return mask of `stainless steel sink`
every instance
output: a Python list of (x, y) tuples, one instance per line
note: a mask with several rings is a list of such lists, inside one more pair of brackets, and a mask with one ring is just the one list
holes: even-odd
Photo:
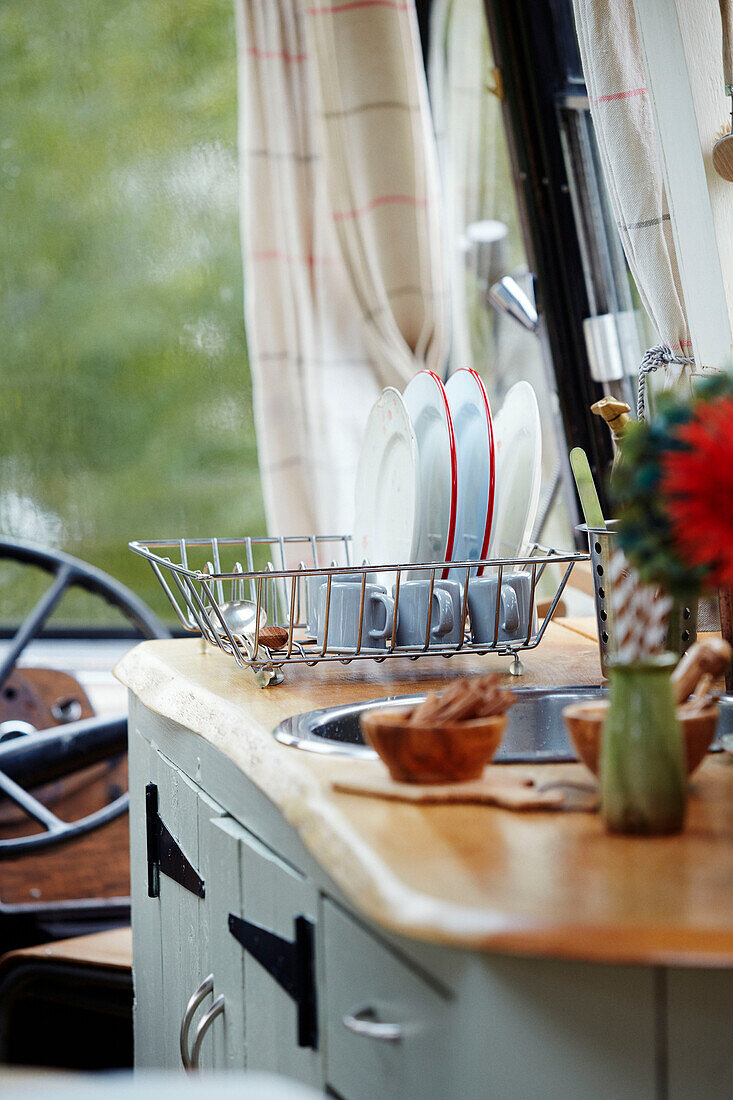
[[(507, 730), (494, 762), (563, 762), (577, 759), (566, 733), (562, 717), (562, 709), (571, 703), (603, 697), (606, 693), (602, 687), (565, 687), (552, 689), (536, 688), (514, 689), (519, 701), (509, 711)], [(282, 743), (313, 752), (372, 758), (377, 754), (363, 742), (358, 718), (365, 710), (416, 704), (424, 699), (425, 695), (407, 695), (312, 711), (286, 719), (274, 731), (275, 738)], [(721, 699), (721, 715), (718, 730), (718, 737), (733, 733), (733, 696)], [(717, 741), (713, 748), (719, 750)]]
[[(494, 760), (501, 762), (573, 761), (576, 757), (567, 737), (562, 719), (562, 709), (570, 703), (602, 697), (604, 693), (600, 687), (569, 687), (558, 689), (542, 689), (536, 688), (514, 689), (519, 701), (509, 711), (508, 725), (502, 745)], [(341, 754), (371, 758), (377, 754), (363, 742), (358, 718), (366, 710), (416, 704), (424, 699), (425, 695), (406, 695), (308, 712), (285, 720), (275, 730), (276, 740), (313, 752)]]

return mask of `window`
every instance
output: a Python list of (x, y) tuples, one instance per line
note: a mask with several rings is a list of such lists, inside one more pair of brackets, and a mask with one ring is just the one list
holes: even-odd
[(431, 45), (429, 76), (446, 211), (446, 249), (451, 268), (452, 316), (452, 348), (450, 370), (470, 365), (482, 375), (495, 415), (510, 386), (522, 378), (531, 383), (537, 395), (543, 422), (543, 490), (534, 534), (548, 544), (564, 547), (572, 545), (571, 519), (561, 489), (564, 441), (554, 377), (540, 330), (530, 331), (504, 310), (497, 310), (491, 299), (490, 288), (505, 276), (513, 280), (534, 310), (534, 278), (528, 258), (502, 109), (502, 80), (494, 58), (483, 0), (435, 0), (432, 6)]
[[(179, 535), (260, 533), (264, 530), (242, 312), (242, 278), (239, 246), (236, 141), (236, 51), (231, 0), (197, 0), (183, 5), (166, 0), (61, 0), (7, 0), (0, 9), (0, 187), (3, 215), (0, 230), (0, 451), (0, 531), (64, 549), (114, 574), (170, 620), (172, 612), (150, 569), (127, 550), (128, 539)], [(3, 622), (18, 622), (36, 594), (35, 581), (6, 570), (0, 577)], [(101, 603), (70, 594), (58, 610), (65, 621), (118, 621)]]

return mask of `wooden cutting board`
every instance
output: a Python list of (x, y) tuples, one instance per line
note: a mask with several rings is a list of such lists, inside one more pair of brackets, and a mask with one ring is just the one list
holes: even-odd
[(332, 777), (333, 789), (340, 792), (415, 804), (477, 804), (490, 805), (517, 811), (560, 810), (580, 810), (591, 811), (597, 808), (597, 791), (594, 784), (561, 783), (543, 784), (530, 775), (502, 775), (499, 767), (486, 770), (480, 779), (464, 783), (426, 785), (399, 783), (392, 780), (387, 772), (365, 775), (345, 774)]

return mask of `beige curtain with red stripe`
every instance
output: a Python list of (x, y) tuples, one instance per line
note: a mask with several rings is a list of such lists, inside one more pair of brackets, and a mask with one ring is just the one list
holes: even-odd
[[(627, 259), (645, 307), (661, 339), (677, 357), (690, 356), (692, 346), (685, 311), (652, 108), (649, 97), (632, 0), (573, 0), (581, 56), (605, 179)], [(684, 369), (680, 364), (669, 364), (665, 371), (674, 379)]]
[(241, 229), (245, 288), (245, 321), (253, 387), (260, 470), (269, 531), (274, 534), (349, 532), (353, 516), (353, 484), (361, 436), (369, 409), (383, 384), (401, 384), (425, 364), (442, 371), (447, 353), (435, 161), (415, 15), (412, 5), (384, 0), (366, 0), (316, 5), (310, 0), (237, 0), (240, 124)]
[(335, 0), (310, 6), (307, 10), (316, 63), (323, 122), (323, 154), (333, 217), (351, 284), (360, 309), (366, 346), (384, 383), (403, 386), (421, 365), (443, 373), (447, 350), (446, 314), (438, 176), (435, 146), (414, 4), (390, 0)]

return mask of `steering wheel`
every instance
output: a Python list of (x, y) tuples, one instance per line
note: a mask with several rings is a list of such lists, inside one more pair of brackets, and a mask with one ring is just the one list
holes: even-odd
[[(8, 858), (67, 841), (109, 822), (128, 810), (127, 792), (87, 816), (72, 822), (63, 821), (25, 788), (24, 784), (35, 787), (123, 752), (127, 742), (127, 717), (123, 715), (112, 718), (95, 718), (64, 724), (46, 731), (31, 731), (0, 745), (0, 792), (45, 828), (43, 832), (0, 840), (0, 858)], [(118, 608), (145, 638), (171, 638), (170, 632), (146, 604), (129, 589), (104, 572), (63, 552), (48, 549), (29, 542), (0, 536), (0, 558), (42, 568), (54, 579), (14, 634), (0, 663), (0, 691), (5, 684), (24, 650), (38, 636), (67, 589), (76, 587), (87, 591)]]
[(20, 783), (25, 782), (36, 786), (125, 751), (127, 741), (127, 717), (123, 715), (115, 718), (89, 719), (15, 739), (0, 747), (0, 791), (45, 828), (44, 832), (0, 840), (0, 858), (8, 858), (69, 840), (113, 820), (127, 810), (129, 799), (128, 791), (91, 814), (72, 822), (64, 822)]

